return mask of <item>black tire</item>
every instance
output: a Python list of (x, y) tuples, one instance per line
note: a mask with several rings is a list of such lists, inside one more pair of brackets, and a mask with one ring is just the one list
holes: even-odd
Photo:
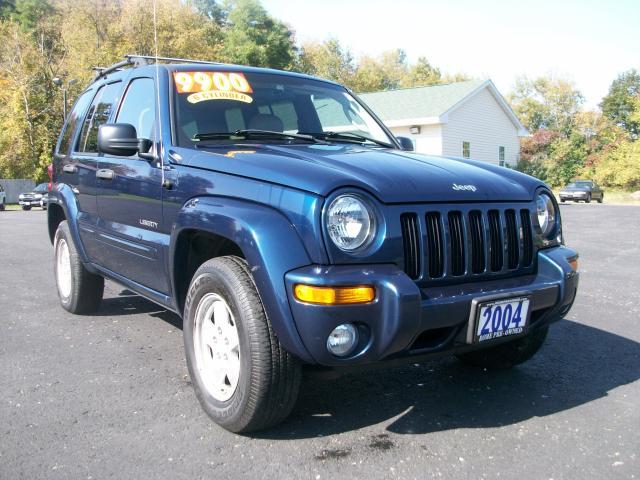
[[(87, 314), (95, 312), (99, 307), (103, 297), (104, 287), (104, 277), (90, 273), (83, 264), (74, 243), (68, 226), (67, 221), (62, 221), (58, 227), (54, 239), (54, 273), (58, 293), (62, 307), (69, 312), (76, 314)], [(59, 272), (58, 256), (63, 240), (68, 248), (71, 276), (71, 286), (69, 294), (65, 294), (61, 288)]]
[(588, 194), (585, 200), (585, 203), (590, 203), (591, 201), (591, 194)]
[[(217, 424), (232, 432), (243, 433), (265, 429), (280, 423), (288, 416), (295, 404), (299, 390), (301, 378), (301, 365), (299, 361), (283, 349), (266, 315), (255, 284), (245, 261), (238, 257), (227, 256), (212, 259), (204, 263), (195, 273), (186, 298), (183, 320), (183, 332), (187, 364), (196, 395), (205, 411)], [(198, 305), (207, 293), (214, 293), (226, 302), (238, 332), (240, 364), (237, 386), (228, 400), (224, 401), (214, 398), (204, 384), (196, 360), (194, 333)]]
[(562, 198), (560, 198), (561, 203), (565, 203), (566, 199)]
[(27, 211), (31, 210), (31, 206), (27, 206), (23, 205), (22, 208), (22, 210)]
[(457, 355), (458, 359), (466, 364), (478, 367), (482, 367), (492, 369), (506, 369), (511, 368), (528, 360), (534, 356), (541, 348), (547, 336), (548, 331), (548, 327), (535, 329), (532, 333), (518, 339), (481, 350), (471, 352)]
[(5, 211), (5, 205), (3, 201), (1, 204), (0, 202), (0, 211)]
[(604, 195), (605, 194), (601, 194), (600, 198), (596, 201), (598, 201), (598, 203), (603, 203)]

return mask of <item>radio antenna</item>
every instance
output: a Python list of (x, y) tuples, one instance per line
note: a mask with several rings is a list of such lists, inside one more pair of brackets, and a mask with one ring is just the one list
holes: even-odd
[(154, 39), (155, 69), (155, 73), (156, 79), (155, 83), (156, 99), (156, 109), (158, 116), (158, 127), (155, 136), (157, 153), (159, 154), (159, 166), (161, 170), (161, 178), (162, 186), (165, 186), (165, 175), (164, 154), (164, 150), (162, 138), (163, 133), (162, 126), (162, 115), (161, 108), (159, 68), (158, 43), (157, 26), (157, 0), (153, 0), (153, 17)]

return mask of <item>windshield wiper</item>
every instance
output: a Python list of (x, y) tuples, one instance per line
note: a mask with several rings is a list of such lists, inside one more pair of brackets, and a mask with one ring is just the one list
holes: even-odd
[(199, 133), (192, 138), (197, 141), (223, 139), (231, 139), (235, 137), (243, 139), (258, 138), (264, 139), (269, 138), (300, 140), (315, 143), (326, 143), (311, 135), (286, 133), (276, 131), (252, 129), (243, 129), (232, 132), (221, 132)]
[(384, 147), (389, 148), (395, 149), (396, 146), (386, 142), (375, 139), (362, 135), (350, 132), (343, 132), (325, 131), (327, 132), (308, 134), (317, 138), (328, 139), (340, 140), (354, 143), (358, 143), (371, 142)]

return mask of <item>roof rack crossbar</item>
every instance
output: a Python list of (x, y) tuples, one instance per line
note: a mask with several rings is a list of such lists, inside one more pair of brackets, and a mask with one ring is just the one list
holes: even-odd
[(169, 57), (162, 57), (129, 54), (125, 55), (125, 59), (108, 67), (92, 67), (92, 70), (97, 71), (97, 73), (91, 82), (94, 82), (110, 73), (121, 70), (126, 67), (136, 67), (148, 65), (151, 63), (164, 62), (170, 62), (191, 63), (217, 65), (221, 65), (223, 63), (217, 62)]
[(221, 65), (221, 62), (216, 62), (200, 60), (180, 58), (168, 57), (162, 57), (139, 55), (130, 55), (125, 55), (125, 58), (130, 59), (139, 59), (155, 61), (174, 62), (195, 63), (202, 64)]

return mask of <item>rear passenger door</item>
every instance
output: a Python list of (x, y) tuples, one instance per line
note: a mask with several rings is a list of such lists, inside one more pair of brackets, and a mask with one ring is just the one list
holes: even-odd
[[(169, 238), (162, 221), (162, 170), (157, 161), (150, 161), (135, 155), (128, 157), (113, 156), (104, 154), (98, 160), (98, 240), (102, 245), (98, 263), (110, 270), (157, 292), (168, 293), (167, 275), (164, 266), (164, 246), (168, 245)], [(135, 126), (138, 137), (153, 140), (156, 136), (156, 102), (155, 83), (152, 78), (139, 77), (131, 79), (125, 90), (122, 102), (114, 119), (114, 123), (126, 123)]]
[[(66, 149), (65, 145), (67, 141), (72, 145), (71, 150), (62, 160), (61, 181), (70, 185), (75, 195), (78, 208), (78, 227), (83, 244), (90, 260), (94, 260), (99, 250), (95, 235), (95, 227), (97, 222), (96, 175), (98, 157), (97, 142), (97, 133), (99, 126), (107, 122), (117, 101), (121, 87), (121, 81), (109, 84), (100, 86), (97, 91), (88, 91), (79, 99), (69, 119), (67, 129), (61, 140), (60, 155)], [(72, 122), (77, 122), (79, 118), (83, 118), (79, 134), (75, 133), (75, 125), (71, 128)], [(79, 111), (85, 112), (84, 117)], [(90, 102), (88, 108), (85, 106)]]

